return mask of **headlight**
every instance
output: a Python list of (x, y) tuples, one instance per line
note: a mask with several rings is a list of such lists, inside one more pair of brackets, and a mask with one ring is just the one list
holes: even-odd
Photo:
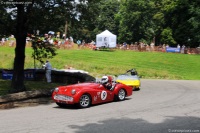
[(55, 90), (53, 91), (58, 92), (59, 90), (59, 88), (55, 88)]
[(76, 94), (76, 90), (74, 89), (72, 89), (71, 92), (72, 95)]

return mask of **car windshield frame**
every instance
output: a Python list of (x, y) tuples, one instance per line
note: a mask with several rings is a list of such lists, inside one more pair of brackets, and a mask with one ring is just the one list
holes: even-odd
[(117, 80), (135, 80), (140, 78), (136, 75), (129, 75), (123, 74), (125, 75), (119, 75), (117, 78)]

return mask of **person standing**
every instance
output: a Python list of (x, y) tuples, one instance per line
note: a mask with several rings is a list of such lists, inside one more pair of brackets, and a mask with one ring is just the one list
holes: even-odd
[(77, 40), (78, 50), (80, 48), (81, 42), (80, 40)]
[(85, 47), (85, 40), (82, 40), (81, 47)]
[(51, 73), (52, 67), (49, 61), (47, 60), (45, 64), (45, 69), (47, 82), (50, 83), (51, 83)]

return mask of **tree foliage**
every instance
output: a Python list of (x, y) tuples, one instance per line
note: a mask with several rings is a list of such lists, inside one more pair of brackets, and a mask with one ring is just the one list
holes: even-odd
[(115, 19), (115, 14), (117, 14), (119, 10), (119, 4), (121, 4), (117, 1), (113, 0), (102, 0), (100, 4), (101, 5), (99, 10), (99, 14), (96, 19), (97, 19), (96, 27), (96, 31), (101, 32), (105, 30), (106, 29), (116, 34), (118, 33), (118, 23)]
[(133, 42), (137, 42), (144, 39), (145, 41), (146, 39), (149, 43), (153, 38), (154, 34), (154, 24), (152, 19), (154, 10), (152, 8), (153, 3), (148, 1), (140, 0), (126, 0), (126, 1), (121, 3), (120, 8), (120, 10), (117, 16), (120, 21), (119, 30), (119, 41), (123, 42), (124, 41), (128, 42), (129, 43)]
[[(28, 17), (29, 21), (29, 26), (28, 33), (34, 33), (37, 29), (42, 34), (46, 33), (51, 30), (57, 32), (64, 33), (66, 21), (68, 26), (67, 29), (67, 37), (72, 36), (76, 39), (86, 40), (88, 42), (95, 39), (97, 34), (106, 29), (110, 30), (112, 32), (118, 36), (118, 43), (126, 42), (131, 43), (138, 42), (142, 40), (149, 44), (155, 39), (156, 45), (160, 45), (165, 38), (161, 34), (169, 28), (172, 30), (170, 38), (175, 42), (168, 44), (173, 46), (177, 44), (186, 45), (186, 46), (195, 47), (199, 45), (200, 41), (199, 29), (200, 23), (199, 18), (200, 20), (200, 2), (196, 0), (162, 0), (80, 0), (76, 3), (75, 0), (56, 0), (52, 1), (42, 0), (34, 0), (34, 2), (31, 13)], [(1, 23), (6, 21), (7, 27), (11, 26), (13, 22), (9, 15), (11, 14), (16, 17), (16, 13), (6, 13), (5, 5), (0, 5), (5, 7), (0, 10), (3, 15), (2, 20), (0, 17), (0, 27), (4, 28)], [(1, 35), (10, 33), (12, 28), (6, 28), (10, 30), (2, 30), (9, 33), (3, 33), (1, 30)]]
[(170, 28), (167, 28), (163, 30), (161, 34), (161, 42), (164, 44), (168, 44), (175, 45), (176, 43), (174, 39), (173, 40), (172, 31)]
[(45, 59), (49, 59), (52, 58), (57, 55), (55, 46), (51, 44), (47, 41), (43, 40), (40, 38), (36, 36), (31, 37), (32, 39), (32, 47), (34, 50), (34, 51), (32, 55), (33, 58), (39, 61), (40, 61), (41, 64), (43, 64)]
[(7, 10), (6, 5), (0, 4), (0, 15), (1, 13), (0, 22), (0, 30), (1, 28), (0, 33), (0, 38), (9, 36), (9, 35), (14, 33), (14, 24), (11, 17), (11, 13), (7, 12)]

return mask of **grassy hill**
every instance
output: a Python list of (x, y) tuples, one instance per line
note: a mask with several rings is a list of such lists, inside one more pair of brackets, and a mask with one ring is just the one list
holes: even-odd
[[(193, 55), (173, 53), (149, 52), (124, 51), (120, 50), (108, 51), (94, 51), (86, 49), (76, 50), (78, 49), (69, 49), (71, 50), (63, 49), (57, 50), (58, 55), (52, 59), (50, 61), (53, 67), (57, 69), (62, 69), (66, 67), (66, 66), (70, 66), (74, 68), (84, 70), (89, 72), (93, 76), (103, 75), (104, 74), (115, 75), (123, 73), (127, 70), (132, 68), (136, 68), (139, 74), (142, 78), (165, 79), (175, 79), (196, 80), (200, 80), (200, 55)], [(0, 47), (0, 68), (7, 68), (11, 69), (13, 65), (14, 57), (14, 47)], [(25, 68), (34, 68), (34, 62), (31, 56), (32, 52), (33, 52), (31, 47), (26, 48), (26, 53)], [(37, 62), (35, 67), (41, 68), (42, 64)]]
[[(65, 49), (57, 50), (58, 55), (52, 59), (50, 61), (53, 67), (57, 69), (63, 69), (68, 66), (78, 69), (88, 71), (91, 76), (97, 77), (101, 76), (105, 74), (113, 75), (117, 75), (123, 73), (127, 70), (132, 68), (136, 68), (141, 78), (164, 79), (171, 79), (194, 80), (200, 80), (200, 55), (192, 55), (173, 53), (149, 52), (124, 51), (120, 50), (110, 51), (94, 51), (87, 49), (80, 49), (82, 50), (72, 49), (69, 50)], [(0, 46), (0, 68), (8, 69), (12, 69), (13, 64), (14, 60), (14, 47), (8, 47)], [(60, 83), (46, 84), (45, 80), (36, 83), (33, 81), (25, 81), (25, 85), (27, 90), (52, 89), (56, 87), (61, 85)], [(34, 61), (31, 56), (33, 51), (31, 47), (27, 47), (26, 50), (25, 68), (34, 68)], [(11, 80), (4, 80), (0, 79), (0, 96), (7, 94), (11, 84)], [(43, 65), (36, 61), (36, 67), (40, 69)]]

